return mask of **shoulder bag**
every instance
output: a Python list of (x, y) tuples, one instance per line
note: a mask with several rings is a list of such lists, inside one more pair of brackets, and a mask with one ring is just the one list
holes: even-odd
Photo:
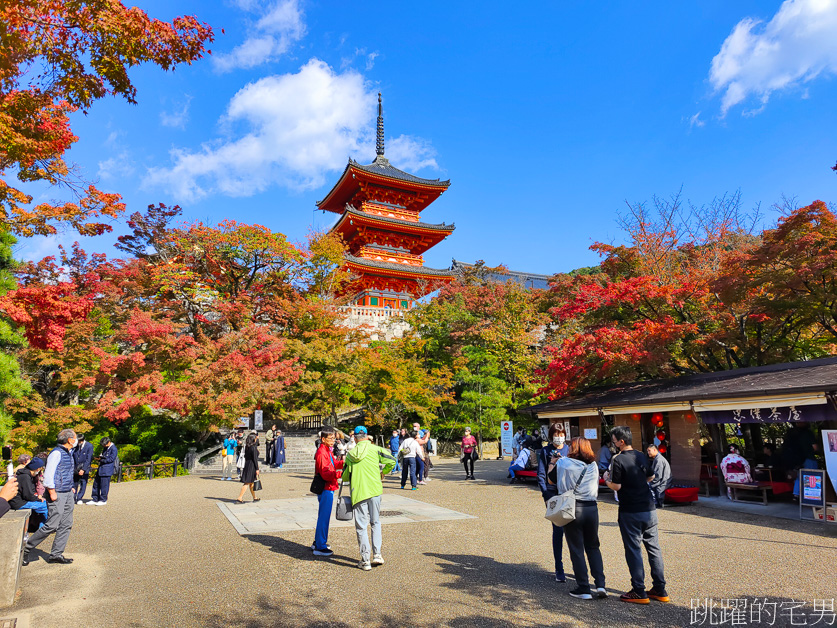
[(350, 494), (351, 494), (351, 485), (349, 489), (349, 496), (343, 497), (342, 494), (344, 484), (341, 480), (341, 484), (337, 498), (337, 505), (335, 515), (336, 520), (341, 521), (349, 521), (353, 520), (353, 507)]
[(575, 520), (575, 512), (576, 500), (574, 494), (581, 482), (587, 470), (587, 465), (581, 473), (579, 478), (573, 489), (551, 498), (547, 501), (545, 518), (549, 520), (557, 527), (562, 527)]
[[(324, 491), (326, 486), (326, 482), (324, 478), (315, 470), (315, 475), (309, 488), (310, 492), (316, 495), (321, 495)], [(336, 466), (333, 455), (331, 455), (332, 464), (336, 472)]]

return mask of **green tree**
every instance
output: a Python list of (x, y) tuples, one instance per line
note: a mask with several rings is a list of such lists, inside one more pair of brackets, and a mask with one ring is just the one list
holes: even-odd
[[(6, 441), (9, 431), (12, 426), (12, 416), (5, 410), (4, 402), (8, 399), (17, 399), (29, 392), (30, 387), (27, 381), (22, 377), (19, 364), (14, 354), (26, 343), (23, 337), (6, 316), (0, 316), (0, 440)], [(17, 240), (8, 232), (0, 229), (0, 297), (17, 287), (13, 272), (16, 264), (13, 258), (12, 247)]]

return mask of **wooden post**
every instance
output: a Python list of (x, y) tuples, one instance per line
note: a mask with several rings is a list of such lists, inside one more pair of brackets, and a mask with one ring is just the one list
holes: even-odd
[(119, 466), (119, 470), (117, 478), (117, 483), (121, 483), (122, 479), (122, 476), (123, 468), (121, 464)]
[(149, 464), (148, 471), (148, 477), (149, 479), (153, 479), (154, 466), (154, 462), (153, 461)]
[(171, 477), (175, 477), (177, 476), (178, 468), (178, 462), (175, 458), (175, 460), (173, 464), (173, 476)]

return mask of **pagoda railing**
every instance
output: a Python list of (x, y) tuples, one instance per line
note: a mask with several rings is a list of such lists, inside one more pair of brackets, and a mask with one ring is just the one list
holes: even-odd
[(404, 310), (377, 307), (359, 306), (344, 306), (339, 309), (351, 318), (355, 317), (362, 318), (366, 317), (375, 319), (388, 318), (399, 318), (403, 317)]

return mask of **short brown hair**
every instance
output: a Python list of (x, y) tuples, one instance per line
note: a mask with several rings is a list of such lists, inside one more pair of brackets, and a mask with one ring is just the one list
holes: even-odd
[(548, 433), (548, 440), (551, 441), (556, 433), (566, 434), (563, 425), (560, 423), (555, 423), (550, 426)]
[(583, 437), (576, 437), (571, 440), (568, 455), (569, 458), (579, 459), (587, 464), (594, 462), (596, 458), (592, 450), (589, 440)]

